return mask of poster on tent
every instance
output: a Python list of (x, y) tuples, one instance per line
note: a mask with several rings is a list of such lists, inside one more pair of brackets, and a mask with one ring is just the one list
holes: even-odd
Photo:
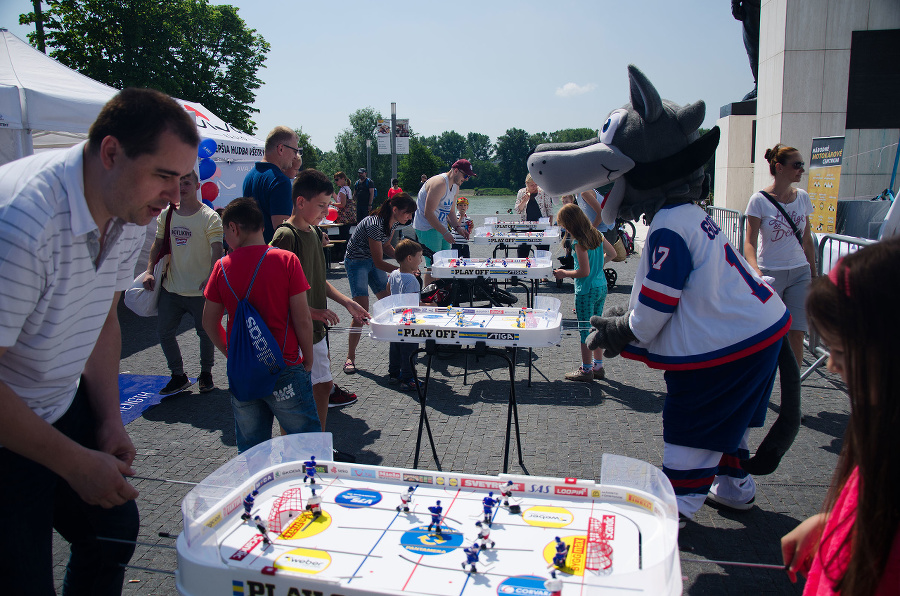
[[(391, 121), (388, 119), (378, 119), (374, 133), (376, 137), (378, 148), (378, 154), (391, 155), (390, 138), (390, 133)], [(396, 119), (396, 131), (395, 135), (396, 151), (398, 155), (409, 153), (409, 119)]]
[(808, 192), (813, 208), (813, 213), (810, 219), (811, 231), (817, 233), (835, 233), (837, 207), (844, 140), (844, 136), (813, 139), (810, 155), (808, 186)]

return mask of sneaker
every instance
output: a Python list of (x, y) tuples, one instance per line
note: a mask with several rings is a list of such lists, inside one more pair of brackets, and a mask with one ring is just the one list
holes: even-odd
[(605, 369), (602, 367), (598, 369), (593, 369), (593, 379), (597, 380), (601, 380), (605, 379)]
[(564, 378), (567, 380), (583, 382), (592, 382), (594, 378), (594, 374), (592, 370), (585, 371), (583, 368), (579, 367), (579, 368), (572, 372), (566, 373)]
[(190, 379), (184, 374), (180, 375), (173, 375), (169, 383), (158, 393), (162, 396), (166, 396), (182, 392), (191, 386)]
[(750, 509), (754, 506), (755, 496), (746, 502), (739, 502), (717, 495), (710, 491), (707, 496), (707, 500), (711, 501), (724, 508), (739, 511), (745, 511)]
[(199, 389), (199, 393), (204, 393), (214, 391), (215, 387), (213, 379), (211, 372), (204, 372), (200, 374), (198, 381)]
[(391, 385), (395, 385), (399, 383), (399, 375), (397, 375), (389, 373), (388, 377), (388, 383)]
[(417, 391), (418, 386), (415, 379), (410, 378), (405, 380), (398, 380), (398, 382), (402, 391), (413, 391), (413, 392)]
[(328, 407), (331, 408), (342, 407), (356, 402), (358, 398), (355, 393), (350, 393), (336, 385), (334, 387), (334, 392), (329, 397), (329, 402)]
[(353, 455), (336, 450), (338, 449), (333, 449), (333, 456), (332, 461), (340, 463), (355, 463), (357, 459)]

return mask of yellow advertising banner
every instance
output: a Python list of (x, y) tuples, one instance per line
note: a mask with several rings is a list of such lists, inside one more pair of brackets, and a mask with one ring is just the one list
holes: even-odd
[(835, 229), (844, 137), (813, 138), (809, 165), (808, 192), (813, 208), (813, 213), (810, 219), (811, 231), (817, 233), (834, 233)]

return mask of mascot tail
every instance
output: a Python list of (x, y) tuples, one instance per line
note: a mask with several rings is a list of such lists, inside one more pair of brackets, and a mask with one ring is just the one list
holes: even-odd
[(779, 465), (781, 460), (791, 446), (799, 430), (801, 417), (800, 398), (800, 371), (789, 342), (784, 338), (778, 360), (781, 391), (781, 405), (778, 417), (757, 450), (755, 455), (749, 459), (741, 462), (741, 468), (753, 475), (765, 475), (773, 473)]

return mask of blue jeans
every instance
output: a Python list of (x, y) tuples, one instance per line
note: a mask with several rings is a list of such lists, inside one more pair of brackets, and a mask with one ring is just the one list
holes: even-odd
[(351, 297), (368, 296), (368, 289), (369, 287), (375, 295), (386, 290), (387, 284), (387, 273), (375, 267), (373, 259), (345, 259), (344, 264), (351, 290)]
[(281, 374), (272, 395), (248, 402), (241, 402), (232, 396), (231, 402), (235, 420), (235, 429), (237, 445), (239, 453), (272, 438), (272, 429), (273, 421), (276, 417), (287, 434), (314, 432), (320, 432), (321, 428), (313, 396), (310, 375), (301, 364), (288, 366)]
[[(0, 520), (5, 537), (0, 548), (0, 573), (4, 594), (55, 595), (52, 550), (54, 528), (70, 543), (70, 556), (63, 585), (63, 596), (92, 595), (120, 595), (123, 587), (125, 566), (130, 560), (136, 545), (96, 540), (101, 537), (132, 541), (137, 539), (139, 527), (138, 509), (134, 500), (110, 509), (85, 503), (64, 480), (46, 468), (5, 448), (0, 448)], [(81, 445), (95, 450), (95, 425), (83, 381), (69, 410), (52, 426)]]
[(211, 340), (202, 326), (202, 317), (205, 299), (202, 295), (194, 297), (168, 292), (165, 288), (161, 288), (159, 299), (159, 310), (157, 324), (161, 347), (166, 358), (168, 366), (172, 374), (176, 376), (184, 374), (184, 368), (181, 352), (176, 339), (176, 333), (183, 317), (186, 313), (191, 315), (194, 321), (194, 326), (200, 341), (200, 348), (201, 372), (211, 372), (214, 364), (215, 348)]

